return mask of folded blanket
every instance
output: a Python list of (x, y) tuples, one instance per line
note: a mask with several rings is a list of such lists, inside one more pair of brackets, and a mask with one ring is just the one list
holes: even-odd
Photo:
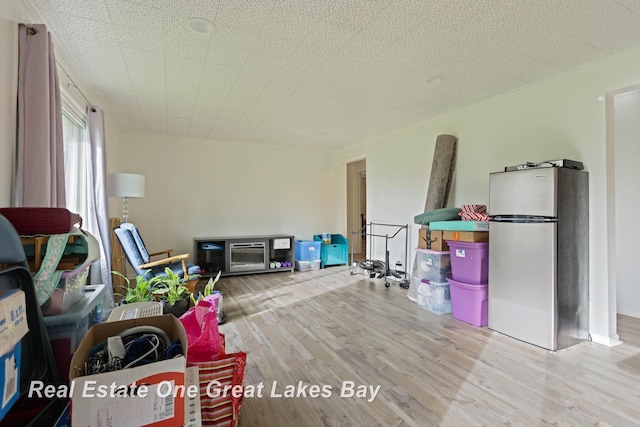
[(8, 219), (17, 231), (19, 235), (44, 235), (69, 233), (76, 224), (82, 227), (82, 219), (79, 214), (75, 214), (64, 208), (28, 207), (13, 207), (11, 208), (0, 208), (0, 213)]
[(457, 219), (461, 209), (456, 207), (451, 208), (446, 208), (438, 209), (427, 212), (414, 216), (414, 221), (416, 224), (425, 225), (435, 221), (442, 221), (453, 220)]
[(43, 304), (52, 296), (60, 281), (63, 271), (56, 269), (63, 255), (70, 236), (74, 235), (79, 237), (79, 242), (86, 246), (86, 259), (73, 271), (87, 268), (91, 264), (100, 258), (100, 252), (99, 245), (96, 238), (89, 233), (75, 227), (67, 233), (53, 235), (49, 238), (46, 249), (45, 255), (40, 268), (34, 277), (34, 283), (39, 306)]

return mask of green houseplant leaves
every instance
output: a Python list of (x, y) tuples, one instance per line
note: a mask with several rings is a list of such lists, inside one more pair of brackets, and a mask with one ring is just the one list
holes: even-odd
[(166, 314), (173, 314), (178, 317), (188, 310), (190, 301), (193, 300), (193, 296), (185, 283), (200, 276), (197, 275), (189, 276), (186, 281), (182, 280), (180, 276), (167, 267), (163, 276), (156, 276), (148, 280), (141, 276), (136, 276), (136, 284), (132, 288), (129, 278), (118, 272), (114, 271), (112, 273), (121, 277), (125, 280), (127, 287), (126, 293), (123, 296), (123, 303), (129, 303), (151, 301), (157, 300), (163, 303), (163, 312)]
[(186, 286), (184, 281), (181, 280), (178, 274), (177, 274), (167, 267), (165, 271), (166, 276), (157, 276), (151, 279), (150, 280), (152, 294), (161, 300), (163, 300), (172, 305), (177, 303), (177, 302), (189, 297), (191, 294)]
[(151, 283), (144, 278), (144, 276), (136, 276), (136, 282), (135, 286), (131, 287), (130, 280), (124, 275), (116, 271), (112, 271), (113, 274), (123, 278), (126, 283), (127, 292), (123, 295), (122, 294), (124, 303), (133, 303), (138, 302), (153, 301), (154, 297), (151, 291)]

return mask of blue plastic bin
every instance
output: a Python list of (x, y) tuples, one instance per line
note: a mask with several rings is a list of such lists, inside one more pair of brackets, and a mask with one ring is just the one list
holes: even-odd
[(333, 265), (348, 265), (348, 239), (339, 234), (331, 234), (331, 244), (323, 244), (322, 235), (314, 235), (314, 241), (321, 243), (321, 268)]
[(297, 261), (321, 261), (321, 242), (306, 240), (296, 240), (294, 243), (294, 259)]

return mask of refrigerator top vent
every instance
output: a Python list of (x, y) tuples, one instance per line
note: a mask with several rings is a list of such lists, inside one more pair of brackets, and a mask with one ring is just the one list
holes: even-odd
[(558, 160), (549, 160), (537, 163), (531, 162), (527, 162), (523, 164), (513, 166), (509, 166), (505, 167), (505, 172), (516, 171), (520, 170), (536, 168), (559, 167), (569, 168), (573, 169), (582, 170), (584, 169), (582, 162), (564, 159)]

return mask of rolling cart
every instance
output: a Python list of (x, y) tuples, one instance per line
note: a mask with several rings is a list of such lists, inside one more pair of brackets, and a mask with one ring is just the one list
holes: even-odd
[[(408, 259), (407, 240), (408, 242), (408, 224), (402, 225), (378, 223), (371, 222), (366, 224), (358, 231), (353, 232), (352, 244), (356, 241), (355, 236), (359, 235), (365, 238), (369, 235), (369, 256), (373, 256), (374, 250), (374, 238), (384, 238), (385, 252), (385, 260), (366, 259), (357, 263), (358, 267), (364, 271), (368, 271), (369, 278), (384, 278), (385, 287), (391, 287), (387, 277), (393, 277), (399, 282), (399, 286), (405, 289), (409, 288), (409, 279), (405, 270), (401, 268), (391, 268), (389, 260), (389, 240), (396, 238), (404, 229), (404, 268), (406, 268)], [(389, 230), (393, 233), (383, 234), (378, 230), (381, 228)], [(353, 257), (354, 249), (352, 245), (351, 256), (351, 265), (355, 266)], [(352, 269), (351, 274), (356, 274)]]

